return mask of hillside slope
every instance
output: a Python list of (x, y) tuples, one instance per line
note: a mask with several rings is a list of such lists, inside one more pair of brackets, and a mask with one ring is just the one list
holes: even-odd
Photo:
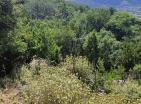
[(117, 9), (124, 10), (128, 11), (138, 16), (141, 15), (141, 1), (139, 0), (68, 0), (79, 4), (82, 4), (87, 5), (94, 8), (97, 7), (112, 7)]

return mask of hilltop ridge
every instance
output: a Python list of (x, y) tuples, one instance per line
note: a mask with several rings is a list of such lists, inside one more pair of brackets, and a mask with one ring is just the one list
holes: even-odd
[(93, 8), (102, 7), (111, 7), (115, 8), (119, 10), (124, 10), (132, 13), (137, 16), (140, 16), (141, 14), (141, 1), (139, 0), (68, 0), (70, 1), (78, 4), (82, 4), (87, 5)]

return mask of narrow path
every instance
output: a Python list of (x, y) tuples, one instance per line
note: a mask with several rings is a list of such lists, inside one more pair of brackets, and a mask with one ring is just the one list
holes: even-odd
[[(16, 98), (18, 94), (20, 91), (18, 88), (14, 87), (8, 89), (4, 91), (3, 90), (2, 97), (1, 99), (0, 97), (0, 104), (17, 104), (16, 101), (17, 103), (16, 99), (17, 100)], [(18, 102), (18, 104), (19, 104), (19, 103)]]

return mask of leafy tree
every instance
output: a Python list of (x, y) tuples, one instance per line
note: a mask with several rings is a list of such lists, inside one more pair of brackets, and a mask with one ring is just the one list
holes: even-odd
[(87, 21), (86, 14), (85, 13), (79, 14), (81, 13), (76, 13), (78, 14), (75, 14), (74, 18), (71, 20), (69, 25), (71, 26), (72, 30), (74, 30), (75, 33), (77, 38), (79, 38), (86, 35), (87, 33)]
[(111, 16), (109, 22), (108, 21), (106, 28), (107, 26), (107, 29), (114, 33), (117, 39), (118, 40), (122, 40), (123, 37), (127, 36), (128, 37), (132, 35), (133, 33), (131, 27), (132, 26), (135, 24), (135, 17), (128, 13), (124, 12), (116, 12), (115, 14)]
[(114, 12), (115, 11), (110, 8), (97, 8), (97, 9), (85, 11), (84, 13), (77, 12), (74, 16), (70, 22), (70, 25), (71, 27), (75, 32), (77, 36), (78, 37), (85, 36), (94, 29), (97, 31), (101, 31), (99, 30), (102, 29), (108, 21), (109, 20), (111, 15), (113, 15)]
[[(126, 12), (118, 12), (111, 8), (101, 8), (91, 9), (85, 6), (77, 6), (63, 0), (14, 0), (14, 3), (11, 3), (11, 0), (0, 0), (0, 76), (3, 69), (6, 74), (17, 73), (12, 69), (16, 69), (25, 63), (29, 63), (33, 58), (35, 56), (49, 60), (55, 64), (59, 62), (59, 55), (63, 58), (67, 55), (73, 54), (71, 53), (75, 51), (75, 54), (80, 55), (86, 55), (89, 61), (94, 67), (94, 71), (96, 70), (99, 57), (104, 63), (103, 65), (106, 71), (110, 71), (111, 67), (116, 67), (120, 65), (124, 66), (127, 72), (134, 67), (135, 64), (141, 64), (141, 47), (140, 49), (141, 41), (141, 20), (136, 18), (130, 14)], [(14, 7), (14, 13), (13, 10), (13, 4), (17, 4)]]
[(28, 1), (26, 0), (16, 0), (15, 3), (16, 4), (24, 4)]
[(102, 29), (108, 21), (115, 11), (114, 9), (110, 8), (99, 8), (92, 10), (88, 11), (87, 15), (87, 19), (88, 23), (87, 24), (88, 28), (86, 28), (90, 31), (92, 31), (94, 29), (99, 32), (101, 28)]
[(72, 47), (73, 49), (72, 44), (72, 43), (74, 36), (74, 35), (73, 31), (67, 28), (68, 27), (63, 27), (63, 28), (56, 30), (58, 29), (53, 30), (57, 32), (54, 34), (58, 34), (55, 36), (55, 41), (60, 48), (60, 53), (64, 59), (66, 56), (66, 55), (70, 55), (72, 52)]
[[(138, 64), (141, 64), (141, 46), (140, 48), (141, 44), (141, 37), (140, 35), (136, 41), (135, 39), (135, 44), (134, 44), (136, 56), (135, 62)], [(136, 46), (136, 47), (135, 48), (135, 46)]]
[[(54, 38), (53, 35), (52, 29), (49, 28), (47, 23), (43, 22), (45, 21), (39, 21), (41, 20), (37, 21), (36, 20), (34, 21), (30, 21), (25, 28), (28, 27), (26, 31), (22, 33), (25, 34), (22, 37), (24, 41), (27, 45), (27, 51), (26, 55), (27, 54), (29, 58), (33, 58), (34, 54), (35, 55), (38, 57), (51, 60), (51, 61), (58, 62), (59, 51), (59, 47), (56, 44), (53, 38)], [(26, 32), (27, 30), (27, 34)]]
[(53, 5), (54, 1), (48, 0), (39, 0), (41, 1), (37, 0), (32, 0), (28, 1), (28, 2), (24, 4), (24, 8), (25, 14), (29, 17), (33, 18), (34, 19), (41, 19), (48, 18), (52, 18), (53, 15), (54, 17), (55, 13), (55, 7), (54, 3)]
[(11, 48), (9, 44), (9, 32), (14, 28), (16, 21), (15, 19), (12, 10), (13, 12), (13, 6), (11, 2), (11, 0), (1, 0), (0, 3), (0, 75), (2, 75), (3, 77), (3, 75), (11, 73), (11, 72), (14, 67), (14, 60), (16, 56), (16, 55)]
[(85, 54), (88, 59), (88, 61), (92, 64), (93, 68), (92, 66), (93, 69), (92, 70), (94, 74), (94, 78), (95, 76), (94, 81), (94, 85), (92, 85), (92, 89), (97, 90), (97, 68), (99, 56), (99, 52), (97, 40), (96, 36), (96, 32), (94, 31), (93, 31), (89, 33), (87, 38), (86, 39), (84, 43), (84, 49), (86, 53), (87, 54)]
[(59, 19), (63, 22), (65, 23), (69, 21), (72, 16), (73, 16), (75, 11), (79, 11), (83, 9), (82, 8), (84, 9), (83, 12), (84, 10), (85, 12), (85, 8), (84, 7), (80, 8), (78, 5), (78, 7), (69, 3), (65, 2), (67, 1), (61, 0), (39, 0), (41, 1), (37, 0), (28, 0), (28, 2), (25, 2), (24, 7), (23, 7), (25, 15), (33, 19), (44, 19), (46, 18), (51, 19), (55, 18)]
[(122, 63), (125, 69), (124, 71), (127, 72), (129, 72), (130, 69), (134, 69), (133, 68), (135, 64), (136, 52), (135, 54), (136, 50), (135, 52), (135, 47), (134, 42), (133, 42), (127, 38), (126, 38), (125, 42), (124, 40), (122, 47), (123, 45), (123, 50), (121, 56), (122, 54)]
[(95, 32), (94, 31), (90, 33), (89, 34), (87, 38), (84, 43), (84, 46), (83, 46), (85, 50), (86, 55), (90, 63), (91, 63), (95, 66), (93, 67), (96, 68), (99, 56), (99, 51), (98, 46), (97, 39), (95, 35)]
[(106, 29), (102, 29), (101, 31), (96, 34), (98, 42), (99, 54), (100, 58), (104, 61), (104, 65), (103, 65), (106, 71), (110, 71), (110, 70), (112, 66), (116, 66), (120, 64), (121, 59), (120, 57), (121, 49), (120, 45), (121, 47), (121, 43), (117, 41), (114, 35), (115, 34), (113, 34), (109, 31), (104, 30)]

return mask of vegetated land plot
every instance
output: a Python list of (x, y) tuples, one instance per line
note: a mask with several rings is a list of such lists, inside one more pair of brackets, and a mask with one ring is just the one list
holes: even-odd
[[(41, 69), (40, 75), (34, 76), (34, 78), (32, 78), (33, 76), (29, 74), (32, 74), (29, 70), (24, 68), (23, 72), (22, 73), (22, 80), (26, 80), (28, 84), (29, 83), (30, 83), (28, 88), (21, 90), (15, 87), (7, 90), (2, 93), (1, 103), (0, 104), (21, 104), (19, 103), (26, 104), (72, 104), (139, 104), (141, 103), (141, 99), (130, 99), (123, 93), (118, 92), (120, 93), (103, 94), (95, 93), (91, 92), (90, 88), (85, 84), (80, 81), (75, 75), (71, 74), (71, 72), (65, 69), (67, 67), (66, 66), (62, 67), (53, 67), (42, 70)], [(18, 97), (19, 95), (19, 91), (21, 95), (19, 96), (22, 96), (21, 101)]]
[[(23, 104), (134, 104), (132, 103), (139, 104), (141, 101), (141, 77), (138, 73), (141, 69), (141, 19), (127, 12), (115, 10), (114, 8), (97, 8), (93, 9), (86, 6), (75, 5), (63, 0), (0, 0), (0, 78), (19, 79), (19, 84), (8, 88), (4, 91), (0, 92), (0, 103), (10, 104), (19, 102)], [(5, 80), (2, 84), (0, 79), (0, 87), (5, 87)], [(48, 65), (40, 66), (48, 61)], [(33, 60), (36, 59), (43, 59), (43, 61)], [(131, 73), (135, 71), (136, 77)], [(124, 73), (128, 75), (122, 77)], [(33, 67), (28, 64), (32, 63)]]

